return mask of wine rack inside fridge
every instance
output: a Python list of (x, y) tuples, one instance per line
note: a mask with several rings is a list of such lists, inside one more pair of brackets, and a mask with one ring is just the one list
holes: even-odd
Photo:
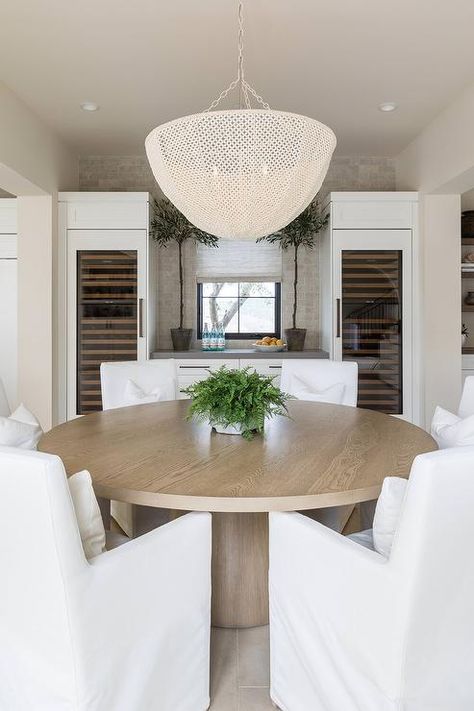
[(76, 345), (77, 355), (76, 414), (85, 414), (102, 409), (100, 378), (100, 364), (104, 361), (125, 361), (137, 359), (137, 342), (139, 323), (137, 292), (138, 278), (137, 272), (138, 254), (136, 250), (77, 250), (77, 332)]
[(342, 250), (342, 286), (341, 321), (342, 359), (357, 361), (359, 368), (359, 385), (358, 406), (390, 414), (401, 414), (403, 410), (403, 389), (402, 296), (402, 250)]

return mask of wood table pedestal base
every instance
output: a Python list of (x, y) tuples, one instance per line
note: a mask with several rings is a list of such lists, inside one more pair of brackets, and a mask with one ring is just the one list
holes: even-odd
[(269, 564), (268, 541), (268, 513), (213, 513), (212, 594), (212, 625), (219, 627), (250, 627), (268, 624), (269, 615), (268, 604), (268, 568)]

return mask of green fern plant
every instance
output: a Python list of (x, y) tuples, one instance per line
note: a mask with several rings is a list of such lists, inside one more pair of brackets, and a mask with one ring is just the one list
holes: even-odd
[(281, 391), (273, 382), (274, 378), (256, 373), (250, 368), (231, 370), (223, 366), (206, 379), (181, 390), (193, 399), (187, 417), (203, 421), (209, 420), (211, 424), (224, 427), (240, 426), (242, 436), (250, 441), (255, 433), (263, 433), (265, 419), (279, 415), (288, 416), (286, 402), (292, 397)]

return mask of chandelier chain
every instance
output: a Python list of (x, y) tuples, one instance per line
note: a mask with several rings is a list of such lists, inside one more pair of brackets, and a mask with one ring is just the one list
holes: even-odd
[(223, 99), (238, 86), (239, 88), (239, 108), (251, 109), (251, 96), (266, 110), (270, 110), (270, 106), (255, 90), (245, 79), (244, 66), (244, 32), (243, 9), (243, 0), (239, 0), (238, 9), (238, 63), (237, 78), (232, 81), (227, 88), (222, 91), (219, 95), (204, 112), (206, 113), (216, 109)]

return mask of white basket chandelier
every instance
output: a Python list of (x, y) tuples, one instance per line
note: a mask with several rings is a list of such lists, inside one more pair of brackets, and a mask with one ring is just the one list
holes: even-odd
[[(271, 110), (269, 106), (245, 80), (243, 60), (243, 5), (239, 1), (239, 53), (237, 77), (204, 112), (176, 119), (155, 128), (147, 137), (145, 143), (147, 156), (155, 177), (166, 197), (198, 228), (219, 237), (231, 239), (255, 239), (275, 232), (288, 224), (304, 210), (318, 192), (325, 177), (336, 145), (336, 137), (329, 127), (313, 119), (297, 114)], [(225, 97), (238, 86), (240, 94), (240, 108), (236, 110), (214, 110)], [(251, 99), (255, 100), (260, 108), (252, 108)]]

